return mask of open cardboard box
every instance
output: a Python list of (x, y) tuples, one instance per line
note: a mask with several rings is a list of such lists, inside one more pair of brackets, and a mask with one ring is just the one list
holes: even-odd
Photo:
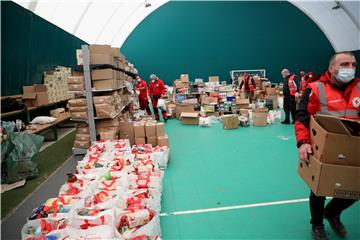
[(253, 125), (256, 126), (266, 126), (267, 124), (267, 120), (268, 108), (257, 108), (253, 113)]
[(321, 115), (317, 115), (314, 117), (312, 116), (310, 120), (310, 134), (313, 152), (315, 157), (322, 163), (356, 166), (360, 166), (360, 121), (336, 118), (336, 117)]
[(24, 101), (27, 107), (35, 107), (49, 104), (47, 89), (45, 85), (41, 84), (35, 84), (31, 86), (23, 86), (23, 93), (22, 98)]
[(179, 119), (182, 112), (194, 112), (194, 108), (195, 104), (176, 104), (176, 109), (175, 107), (176, 114), (176, 118)]
[(309, 162), (303, 161), (299, 161), (298, 172), (301, 177), (317, 196), (328, 196), (340, 198), (353, 199), (360, 199), (360, 167), (349, 166), (345, 166), (330, 164), (321, 163), (313, 156), (309, 156)]
[(198, 125), (199, 123), (199, 113), (197, 112), (182, 112), (180, 116), (180, 118), (183, 124), (190, 125)]

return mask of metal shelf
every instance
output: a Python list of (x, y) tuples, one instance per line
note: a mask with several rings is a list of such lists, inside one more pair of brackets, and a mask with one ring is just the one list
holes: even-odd
[(110, 117), (94, 117), (95, 120), (112, 119), (113, 119), (117, 117), (121, 114), (121, 111), (119, 111), (119, 112)]
[[(120, 90), (126, 88), (126, 86), (121, 86), (121, 87), (113, 89), (106, 89), (96, 90), (92, 90), (93, 93), (99, 93), (108, 92)], [(69, 93), (74, 94), (80, 94), (84, 95), (85, 93), (85, 91), (68, 91)]]
[[(89, 66), (91, 70), (94, 69), (104, 69), (109, 68), (120, 71), (125, 73), (129, 76), (133, 77), (137, 74), (134, 73), (121, 68), (115, 67), (114, 65), (108, 64), (90, 64)], [(83, 65), (77, 65), (70, 67), (73, 68), (74, 71), (83, 71)]]
[(80, 122), (84, 122), (88, 123), (88, 120), (86, 119), (82, 119), (70, 118), (71, 121)]

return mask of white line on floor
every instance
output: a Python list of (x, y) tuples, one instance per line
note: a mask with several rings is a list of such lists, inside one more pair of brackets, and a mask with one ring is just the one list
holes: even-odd
[(194, 210), (180, 211), (168, 213), (161, 213), (160, 215), (161, 217), (175, 215), (182, 215), (200, 213), (214, 212), (221, 211), (226, 211), (230, 210), (247, 208), (258, 207), (268, 206), (275, 205), (287, 204), (303, 202), (308, 202), (309, 200), (308, 198), (305, 198), (301, 199), (290, 200), (278, 201), (261, 203), (249, 204), (233, 206), (223, 207), (214, 208), (202, 209)]

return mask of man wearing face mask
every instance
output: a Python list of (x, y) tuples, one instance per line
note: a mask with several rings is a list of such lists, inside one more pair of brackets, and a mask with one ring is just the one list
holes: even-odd
[(285, 124), (290, 124), (290, 114), (291, 112), (292, 122), (293, 124), (295, 120), (296, 108), (296, 103), (295, 96), (298, 91), (299, 93), (299, 78), (295, 74), (291, 74), (289, 70), (284, 68), (281, 72), (281, 74), (284, 79), (283, 86), (284, 104), (285, 120), (280, 123)]
[[(159, 121), (159, 114), (157, 106), (158, 102), (159, 99), (163, 97), (163, 94), (165, 94), (166, 90), (165, 86), (162, 80), (158, 78), (155, 74), (151, 74), (150, 77), (151, 83), (150, 81), (149, 91), (149, 95), (151, 99), (154, 112), (156, 120)], [(167, 112), (163, 110), (162, 111), (162, 115), (165, 122), (167, 122)]]
[(150, 116), (151, 116), (151, 112), (149, 107), (149, 103), (147, 97), (147, 85), (145, 81), (141, 79), (139, 75), (137, 75), (136, 78), (136, 84), (135, 89), (137, 93), (139, 100), (140, 109), (142, 110), (146, 110), (147, 114)]
[[(341, 52), (335, 54), (330, 61), (328, 71), (309, 83), (303, 93), (297, 114), (297, 119), (295, 123), (295, 130), (299, 156), (299, 160), (308, 161), (308, 155), (312, 153), (309, 126), (310, 116), (316, 114), (322, 114), (351, 119), (360, 120), (360, 78), (355, 78), (356, 60), (354, 56), (351, 52)], [(354, 204), (356, 200), (333, 198), (324, 209), (325, 201), (325, 197), (316, 196), (311, 190), (309, 201), (310, 205), (312, 232), (315, 239), (325, 240), (328, 239), (323, 223), (323, 218), (327, 219), (334, 232), (341, 237), (345, 237), (347, 233), (345, 226), (341, 223), (340, 216), (342, 211)]]

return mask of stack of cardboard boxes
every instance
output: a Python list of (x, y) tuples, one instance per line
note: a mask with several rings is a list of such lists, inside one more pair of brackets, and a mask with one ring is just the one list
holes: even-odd
[(82, 97), (83, 98), (77, 98), (71, 99), (68, 101), (69, 109), (71, 116), (72, 119), (80, 120), (84, 120), (88, 119), (87, 104), (86, 98)]
[(341, 119), (329, 116), (319, 116), (311, 117), (310, 124), (310, 134), (313, 153), (309, 158), (309, 161), (300, 161), (298, 168), (299, 174), (316, 195), (321, 196), (329, 196), (350, 199), (360, 199), (360, 135), (360, 122), (356, 121)]
[(84, 78), (82, 74), (78, 74), (78, 76), (69, 76), (67, 80), (68, 86), (68, 90), (71, 91), (84, 91), (85, 89), (85, 85)]
[(158, 122), (151, 120), (146, 121), (134, 122), (133, 123), (134, 135), (135, 139), (134, 143), (137, 144), (150, 144), (154, 147), (155, 146), (169, 146), (168, 138), (164, 131), (164, 124), (162, 123), (156, 123)]

